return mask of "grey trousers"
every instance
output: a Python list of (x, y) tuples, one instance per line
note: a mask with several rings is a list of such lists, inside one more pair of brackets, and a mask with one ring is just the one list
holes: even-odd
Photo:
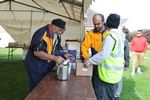
[(120, 97), (120, 96), (122, 89), (122, 79), (121, 79), (118, 84), (118, 87), (115, 93), (115, 97)]

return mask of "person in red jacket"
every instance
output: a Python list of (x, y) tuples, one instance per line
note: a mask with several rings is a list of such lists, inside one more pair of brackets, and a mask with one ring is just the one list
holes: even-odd
[(133, 76), (135, 75), (135, 72), (136, 62), (138, 58), (138, 66), (137, 73), (141, 74), (141, 67), (144, 56), (144, 53), (145, 55), (147, 48), (147, 43), (148, 45), (147, 40), (146, 38), (142, 36), (142, 31), (140, 30), (138, 30), (136, 35), (137, 36), (133, 38), (131, 42), (131, 46), (130, 50), (131, 48), (131, 53), (132, 67), (132, 71), (130, 75)]

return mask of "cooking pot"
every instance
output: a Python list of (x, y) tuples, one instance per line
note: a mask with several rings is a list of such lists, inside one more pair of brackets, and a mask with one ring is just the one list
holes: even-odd
[(57, 72), (57, 79), (62, 80), (68, 80), (70, 75), (71, 70), (71, 66), (69, 66), (69, 64), (70, 60), (68, 59), (66, 60), (61, 64), (58, 65)]

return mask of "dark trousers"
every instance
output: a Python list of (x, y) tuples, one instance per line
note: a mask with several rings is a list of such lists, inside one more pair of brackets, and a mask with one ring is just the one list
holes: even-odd
[[(97, 97), (97, 100), (119, 100), (119, 97), (116, 97), (116, 94), (119, 93), (121, 92), (117, 92), (118, 84), (119, 83), (113, 84), (106, 83), (102, 81), (99, 79), (98, 70), (98, 66), (97, 65), (93, 65), (93, 70), (92, 83), (96, 97)], [(93, 48), (91, 48), (92, 54), (92, 56), (96, 54), (98, 52)]]
[(31, 92), (43, 78), (44, 78), (45, 74), (40, 74), (32, 73), (28, 71), (27, 74), (28, 72), (29, 85), (29, 92)]
[(115, 94), (117, 90), (118, 86), (118, 83), (114, 84), (112, 84), (106, 83), (102, 81), (97, 77), (93, 76), (92, 78), (92, 82), (93, 86), (97, 99), (98, 100), (119, 100), (119, 97), (116, 97)]
[[(52, 70), (56, 63), (54, 62), (50, 62), (49, 65), (48, 70), (45, 72), (41, 74), (35, 73), (34, 71), (34, 73), (31, 71), (29, 71), (29, 67), (25, 67), (27, 68), (27, 72), (29, 81), (29, 92), (31, 92), (36, 86), (44, 77), (48, 72)], [(27, 66), (29, 65), (24, 65)]]

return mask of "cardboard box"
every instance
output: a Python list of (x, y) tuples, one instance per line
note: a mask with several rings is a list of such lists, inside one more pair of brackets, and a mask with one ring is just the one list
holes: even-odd
[(92, 76), (93, 71), (93, 67), (91, 66), (87, 68), (83, 67), (83, 63), (79, 62), (77, 62), (76, 71), (76, 76)]

